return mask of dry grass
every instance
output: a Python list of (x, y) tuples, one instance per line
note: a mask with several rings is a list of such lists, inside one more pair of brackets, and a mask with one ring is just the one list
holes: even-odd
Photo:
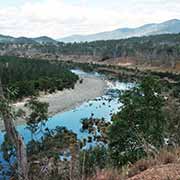
[(137, 180), (141, 179), (142, 180), (149, 180), (153, 179), (162, 180), (173, 180), (175, 179), (180, 180), (180, 148), (175, 148), (177, 149), (166, 150), (168, 149), (163, 149), (154, 157), (147, 157), (146, 159), (142, 159), (133, 164), (126, 166), (124, 166), (121, 170), (107, 169), (101, 171), (97, 171), (96, 175), (87, 179), (88, 180)]
[(164, 164), (178, 163), (177, 153), (176, 155), (175, 151), (173, 152), (168, 151), (164, 150), (162, 150), (159, 154), (158, 156), (157, 154), (156, 160), (158, 164), (161, 164), (166, 165)]
[(175, 68), (173, 68), (169, 66), (168, 67), (166, 66), (156, 66), (158, 65), (154, 66), (148, 65), (147, 64), (134, 66), (135, 65), (128, 66), (129, 68), (133, 68), (137, 67), (139, 70), (144, 71), (149, 70), (157, 72), (165, 72), (176, 73), (180, 73), (180, 63), (177, 63)]
[(156, 180), (180, 180), (180, 164), (166, 164), (168, 165), (163, 165), (155, 166), (146, 170), (147, 171), (144, 171), (132, 177), (127, 179), (128, 180), (153, 180), (151, 179)]
[(117, 170), (110, 169), (106, 169), (106, 170), (97, 171), (96, 175), (94, 175), (94, 176), (87, 179), (88, 180), (121, 180), (123, 179), (120, 172)]
[[(133, 166), (129, 168), (127, 178), (133, 177), (137, 175), (146, 170), (161, 167), (162, 171), (163, 170), (162, 166), (163, 167), (167, 168), (169, 165), (180, 166), (180, 148), (175, 148), (177, 149), (169, 150), (163, 149), (154, 157), (150, 157), (146, 159), (144, 159), (137, 161)], [(172, 170), (172, 167), (171, 168)]]
[(127, 173), (127, 177), (132, 177), (146, 170), (151, 167), (155, 166), (157, 164), (155, 160), (148, 160), (142, 159), (144, 160), (140, 160), (135, 163), (132, 167), (130, 167)]

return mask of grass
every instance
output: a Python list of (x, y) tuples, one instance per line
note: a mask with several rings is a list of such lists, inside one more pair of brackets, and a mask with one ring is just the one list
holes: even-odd
[(129, 165), (123, 167), (119, 170), (111, 168), (102, 170), (98, 170), (94, 176), (92, 177), (87, 178), (87, 180), (125, 180), (129, 178), (131, 178), (149, 169), (156, 169), (156, 167), (164, 168), (172, 167), (178, 165), (180, 165), (180, 148), (176, 148), (170, 149), (163, 148), (158, 154), (154, 156), (155, 157), (150, 156), (145, 159), (142, 159), (133, 164), (129, 164)]

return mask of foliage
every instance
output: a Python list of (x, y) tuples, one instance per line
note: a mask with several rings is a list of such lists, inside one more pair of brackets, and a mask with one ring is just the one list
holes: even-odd
[(104, 118), (100, 119), (95, 119), (91, 117), (92, 118), (86, 119), (82, 119), (81, 123), (82, 125), (81, 131), (82, 129), (83, 133), (84, 131), (88, 131), (89, 134), (93, 136), (93, 141), (96, 142), (102, 142), (103, 144), (107, 144), (107, 129), (111, 123), (107, 121), (106, 122)]
[(81, 174), (87, 177), (88, 176), (94, 174), (97, 170), (98, 169), (103, 169), (107, 166), (108, 162), (108, 152), (106, 147), (102, 146), (96, 146), (96, 147), (80, 151), (79, 159), (80, 163), (80, 174)]
[(0, 65), (2, 68), (2, 82), (4, 90), (6, 93), (6, 97), (8, 93), (6, 89), (15, 90), (16, 90), (16, 94), (15, 92), (13, 96), (10, 96), (11, 99), (14, 100), (20, 99), (24, 97), (37, 95), (40, 91), (50, 92), (51, 93), (56, 91), (57, 90), (62, 90), (65, 88), (74, 88), (74, 86), (77, 80), (78, 80), (78, 76), (74, 74), (66, 68), (62, 64), (57, 62), (55, 63), (50, 63), (49, 61), (43, 60), (33, 60), (14, 57), (0, 57)]
[(3, 156), (4, 160), (5, 160), (10, 163), (10, 161), (13, 155), (14, 157), (15, 153), (15, 149), (13, 148), (15, 148), (11, 142), (10, 141), (7, 135), (8, 134), (5, 134), (4, 139), (4, 141), (1, 146), (1, 149), (3, 153)]
[[(48, 128), (44, 130), (46, 130), (46, 131), (41, 139), (41, 141), (30, 141), (28, 144), (28, 153), (30, 156), (49, 157), (54, 154), (56, 158), (57, 157), (58, 158), (60, 154), (63, 154), (68, 149), (72, 142), (77, 148), (78, 150), (78, 144), (77, 135), (74, 133), (70, 131), (69, 131), (64, 127), (56, 127), (55, 129), (50, 131)], [(32, 148), (35, 147), (36, 145), (36, 148)]]
[(120, 166), (129, 162), (133, 162), (145, 155), (147, 151), (154, 150), (161, 147), (164, 143), (165, 131), (165, 118), (162, 110), (163, 104), (163, 99), (161, 96), (161, 89), (157, 80), (156, 80), (151, 77), (146, 77), (141, 84), (131, 90), (128, 91), (121, 95), (120, 99), (123, 104), (121, 111), (112, 117), (113, 122), (109, 129), (108, 135), (109, 139), (109, 143), (110, 153), (114, 166)]
[[(34, 179), (68, 179), (72, 176), (74, 177), (79, 175), (78, 166), (79, 143), (77, 139), (77, 135), (63, 127), (56, 127), (56, 129), (51, 131), (47, 130), (46, 128), (46, 132), (42, 138), (41, 141), (34, 141), (34, 140), (28, 143), (28, 153), (29, 159), (31, 163), (30, 168), (30, 174), (33, 180)], [(44, 172), (45, 167), (47, 170), (47, 172)]]
[(31, 113), (30, 114), (26, 119), (27, 129), (29, 129), (31, 131), (32, 135), (36, 133), (37, 133), (38, 130), (42, 131), (42, 125), (43, 127), (48, 119), (48, 103), (40, 102), (36, 99), (38, 98), (32, 98), (24, 105), (27, 107), (28, 107)]
[(167, 137), (169, 146), (173, 146), (176, 147), (180, 145), (180, 130), (179, 132), (180, 126), (180, 103), (179, 98), (175, 96), (176, 98), (169, 96), (167, 99), (164, 109), (164, 113), (167, 119), (167, 125), (166, 129), (167, 133)]

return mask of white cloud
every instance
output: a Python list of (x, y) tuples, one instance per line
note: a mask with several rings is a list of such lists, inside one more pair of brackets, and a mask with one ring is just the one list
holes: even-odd
[(124, 2), (120, 0), (103, 1), (96, 4), (96, 1), (92, 0), (91, 1), (85, 0), (79, 0), (78, 3), (71, 3), (64, 0), (46, 0), (42, 1), (27, 1), (17, 7), (0, 7), (0, 34), (6, 34), (16, 36), (24, 36), (33, 37), (43, 35), (45, 35), (57, 38), (63, 36), (73, 34), (86, 34), (110, 30), (121, 27), (126, 26), (132, 27), (141, 25), (145, 23), (159, 22), (173, 18), (180, 18), (180, 5), (179, 0), (173, 0), (169, 1), (165, 0), (127, 0)]

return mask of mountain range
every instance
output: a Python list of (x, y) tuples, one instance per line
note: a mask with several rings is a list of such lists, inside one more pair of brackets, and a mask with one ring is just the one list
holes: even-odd
[(135, 28), (122, 28), (111, 31), (103, 32), (95, 34), (85, 35), (74, 35), (66, 37), (57, 40), (64, 42), (83, 42), (88, 41), (86, 42), (101, 40), (107, 40), (120, 39), (124, 39), (132, 37), (138, 37), (145, 36), (162, 34), (166, 34), (179, 33), (180, 31), (180, 20), (176, 19), (171, 19), (173, 20), (166, 21), (162, 23), (158, 23), (148, 24)]
[(56, 40), (46, 36), (43, 36), (35, 38), (20, 37), (16, 38), (11, 36), (8, 36), (0, 35), (0, 43), (4, 43), (23, 44), (56, 44), (59, 42), (58, 41), (67, 43), (72, 42), (88, 42), (92, 41), (103, 40), (124, 39), (132, 37), (137, 37), (153, 35), (166, 34), (173, 34), (180, 33), (180, 20), (176, 19), (171, 19), (173, 20), (166, 21), (162, 23), (158, 23), (148, 24), (135, 28), (122, 28), (111, 31), (103, 32), (95, 34), (87, 35), (74, 35), (62, 38)]

